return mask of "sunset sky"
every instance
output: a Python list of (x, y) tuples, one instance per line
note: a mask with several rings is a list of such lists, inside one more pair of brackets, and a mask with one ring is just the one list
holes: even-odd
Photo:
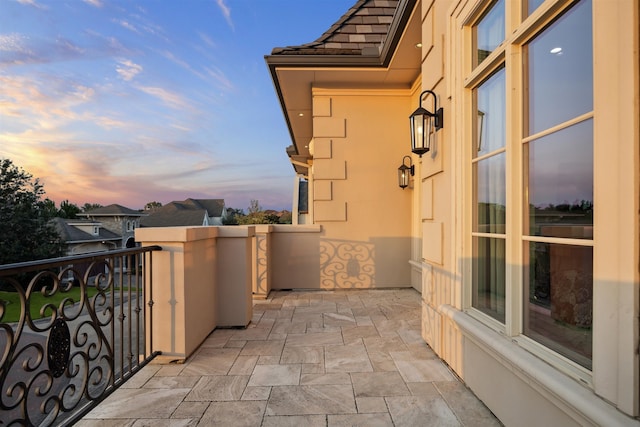
[(136, 210), (151, 201), (167, 202), (189, 198), (224, 198), (228, 207), (246, 209), (254, 198), (265, 208), (290, 209), (294, 174), (284, 150), (291, 142), (264, 58), (273, 48), (308, 43), (318, 38), (354, 4), (356, 0), (50, 0), (0, 0), (0, 158), (7, 158), (43, 182), (47, 197), (58, 203), (66, 199), (74, 203), (120, 204)]

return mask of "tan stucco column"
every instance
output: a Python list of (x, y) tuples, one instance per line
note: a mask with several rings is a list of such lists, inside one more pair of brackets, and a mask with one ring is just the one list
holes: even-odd
[(144, 246), (158, 245), (163, 249), (153, 253), (153, 260), (150, 271), (145, 272), (145, 283), (147, 295), (151, 294), (153, 299), (151, 322), (151, 327), (147, 322), (147, 336), (153, 339), (153, 350), (162, 351), (162, 359), (186, 359), (216, 327), (216, 293), (217, 289), (216, 270), (217, 249), (216, 242), (218, 231), (216, 227), (162, 227), (160, 228), (140, 228), (136, 230), (136, 239)]

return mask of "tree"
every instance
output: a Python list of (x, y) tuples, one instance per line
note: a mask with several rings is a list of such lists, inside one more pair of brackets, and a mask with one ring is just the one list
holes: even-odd
[(230, 207), (226, 208), (226, 216), (222, 219), (223, 225), (237, 225), (239, 224), (238, 219), (239, 218), (244, 216), (244, 212), (242, 209), (238, 209)]
[(279, 223), (282, 224), (292, 224), (292, 214), (290, 211), (284, 210), (281, 215), (279, 219)]
[(149, 211), (154, 209), (162, 207), (162, 203), (155, 201), (153, 201), (148, 203), (144, 206), (144, 210), (146, 211)]
[(262, 211), (262, 207), (259, 205), (259, 201), (254, 199), (253, 198), (250, 202), (250, 205), (248, 209), (248, 215), (256, 214), (261, 212)]
[(103, 207), (101, 204), (95, 203), (85, 203), (81, 208), (82, 212), (86, 212)]
[(262, 210), (258, 200), (251, 200), (250, 205), (248, 208), (248, 214), (243, 216), (238, 216), (236, 217), (238, 224), (242, 225), (255, 224), (277, 224), (279, 220), (278, 216), (273, 214), (268, 213)]
[(43, 215), (48, 218), (53, 218), (58, 216), (58, 209), (55, 204), (55, 202), (48, 198), (46, 198), (43, 202)]
[(81, 210), (78, 206), (74, 204), (69, 202), (69, 200), (65, 200), (60, 203), (60, 208), (58, 211), (58, 217), (63, 218), (69, 219), (73, 219), (77, 218), (77, 214), (81, 212)]
[(35, 260), (60, 256), (62, 252), (62, 242), (57, 230), (48, 222), (51, 218), (50, 201), (40, 199), (45, 193), (43, 186), (38, 179), (17, 166), (9, 159), (0, 159), (0, 264)]

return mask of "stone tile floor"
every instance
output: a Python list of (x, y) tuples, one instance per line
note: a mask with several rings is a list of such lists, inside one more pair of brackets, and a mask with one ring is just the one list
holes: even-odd
[(412, 289), (388, 289), (382, 290), (308, 291), (273, 291), (267, 300), (254, 301), (253, 320), (247, 329), (216, 329), (184, 364), (149, 364), (75, 425), (86, 426), (305, 426), (501, 426), (500, 422), (449, 369), (425, 343), (420, 334), (420, 294)]

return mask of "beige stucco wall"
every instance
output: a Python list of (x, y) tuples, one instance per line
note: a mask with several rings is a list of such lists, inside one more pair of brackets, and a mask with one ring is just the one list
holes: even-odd
[(216, 289), (215, 272), (217, 255), (215, 241), (218, 231), (211, 227), (165, 227), (161, 228), (142, 228), (136, 230), (136, 239), (144, 246), (160, 245), (162, 250), (153, 253), (151, 273), (152, 277), (146, 279), (147, 293), (152, 292), (153, 309), (151, 333), (153, 337), (154, 350), (162, 350), (163, 358), (183, 359), (189, 356), (216, 326), (216, 310), (215, 299)]
[[(423, 337), (439, 355), (447, 361), (458, 374), (462, 374), (462, 360), (460, 353), (462, 336), (450, 319), (442, 314), (441, 305), (447, 305), (462, 309), (462, 285), (460, 277), (459, 260), (455, 257), (454, 241), (456, 222), (456, 197), (460, 197), (454, 188), (458, 158), (461, 154), (456, 144), (456, 138), (459, 133), (456, 120), (459, 113), (452, 108), (450, 88), (451, 80), (446, 73), (447, 46), (443, 42), (447, 33), (448, 11), (452, 1), (423, 1), (421, 10), (422, 18), (422, 76), (413, 96), (413, 105), (418, 106), (420, 91), (428, 89), (436, 93), (438, 98), (438, 107), (442, 107), (444, 112), (443, 128), (437, 132), (435, 149), (423, 156), (420, 169), (420, 199), (419, 222), (421, 241), (421, 258), (422, 264), (421, 279), (423, 303), (422, 331)], [(422, 100), (426, 108), (432, 109), (434, 98), (429, 97)]]
[(314, 224), (323, 226), (320, 241), (320, 288), (411, 287), (411, 208), (412, 188), (399, 189), (396, 170), (402, 162), (403, 156), (411, 154), (408, 126), (408, 117), (411, 112), (411, 90), (347, 90), (315, 88), (313, 92), (313, 161), (311, 183), (314, 195), (313, 208)]
[(320, 238), (321, 227), (310, 225), (303, 226), (285, 225), (273, 225), (271, 233), (269, 264), (271, 269), (270, 282), (270, 289), (319, 289), (320, 267)]
[(255, 262), (253, 255), (255, 227), (251, 226), (243, 227), (227, 226), (225, 227), (217, 227), (218, 233), (216, 244), (217, 256), (216, 275), (217, 289), (215, 301), (216, 307), (216, 327), (246, 327), (252, 319), (252, 295), (253, 275)]
[(640, 362), (638, 351), (640, 333), (638, 323), (640, 296), (640, 49), (640, 3), (636, 0), (620, 0), (614, 3), (602, 0), (594, 0), (594, 115), (594, 171), (595, 175), (594, 196), (594, 366), (593, 379), (596, 391), (602, 397), (613, 402), (624, 412), (640, 415)]

